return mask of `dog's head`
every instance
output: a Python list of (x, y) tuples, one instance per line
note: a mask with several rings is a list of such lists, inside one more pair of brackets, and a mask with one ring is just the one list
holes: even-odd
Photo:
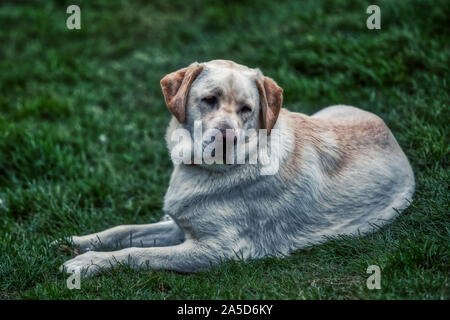
[(276, 123), (282, 103), (282, 90), (275, 81), (265, 76), (257, 69), (253, 69), (225, 60), (215, 60), (205, 63), (194, 63), (187, 67), (166, 75), (161, 81), (161, 85), (167, 106), (181, 126), (193, 133), (195, 121), (201, 121), (204, 130), (213, 129), (219, 130), (223, 137), (228, 137), (229, 131), (259, 129), (266, 129), (268, 134)]

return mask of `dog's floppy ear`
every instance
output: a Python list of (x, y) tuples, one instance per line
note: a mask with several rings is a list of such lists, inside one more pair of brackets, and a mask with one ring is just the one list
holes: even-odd
[(196, 62), (187, 67), (171, 73), (162, 78), (160, 82), (166, 103), (169, 109), (179, 122), (184, 122), (185, 118), (186, 100), (189, 89), (192, 83), (201, 72), (204, 67)]
[(264, 76), (263, 81), (256, 79), (255, 81), (259, 92), (262, 110), (262, 115), (263, 123), (268, 135), (276, 122), (281, 108), (283, 97), (283, 91), (281, 87), (279, 87), (273, 79)]

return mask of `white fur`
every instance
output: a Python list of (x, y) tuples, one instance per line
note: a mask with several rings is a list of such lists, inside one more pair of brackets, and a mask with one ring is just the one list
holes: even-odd
[[(359, 154), (334, 177), (326, 174), (320, 158), (320, 151), (315, 144), (305, 138), (298, 164), (297, 175), (287, 177), (282, 173), (294, 151), (295, 139), (294, 129), (289, 122), (290, 112), (281, 112), (274, 129), (279, 130), (280, 142), (277, 151), (280, 169), (274, 174), (265, 176), (262, 165), (197, 165), (175, 164), (165, 197), (163, 210), (166, 214), (162, 222), (143, 226), (122, 226), (91, 235), (71, 238), (84, 251), (89, 251), (66, 262), (63, 267), (69, 270), (87, 269), (87, 275), (91, 275), (118, 262), (127, 263), (136, 268), (165, 269), (187, 272), (193, 272), (205, 269), (227, 259), (255, 259), (271, 255), (282, 256), (306, 246), (324, 241), (327, 237), (341, 234), (358, 235), (373, 231), (395, 218), (397, 209), (401, 210), (408, 206), (414, 192), (414, 175), (406, 157), (390, 132), (389, 142), (393, 147), (392, 152), (386, 153), (376, 146), (370, 147), (365, 154)], [(172, 131), (181, 127), (191, 130), (194, 121), (204, 116), (197, 108), (198, 98), (213, 85), (230, 83), (229, 78), (233, 73), (236, 78), (234, 87), (228, 89), (236, 91), (235, 95), (245, 94), (259, 108), (259, 96), (253, 84), (253, 78), (260, 75), (258, 70), (235, 69), (231, 70), (219, 63), (208, 63), (206, 69), (192, 85), (188, 100), (186, 123), (181, 124), (173, 117), (168, 128), (166, 138), (170, 152), (175, 145), (170, 139)], [(310, 117), (316, 121), (326, 121), (332, 119), (357, 122), (375, 116), (356, 108), (344, 106), (332, 106), (321, 111)], [(331, 132), (317, 134), (327, 149), (327, 155), (332, 162), (341, 152), (336, 135)], [(113, 246), (130, 247), (112, 252), (91, 251), (101, 246)], [(213, 126), (226, 118), (223, 113), (219, 113), (207, 124)], [(239, 122), (232, 114), (230, 123), (235, 129)], [(258, 128), (257, 119), (246, 127)]]

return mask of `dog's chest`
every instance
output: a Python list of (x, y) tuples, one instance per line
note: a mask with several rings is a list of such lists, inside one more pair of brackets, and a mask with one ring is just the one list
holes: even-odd
[(200, 206), (207, 208), (210, 203), (221, 195), (220, 190), (222, 186), (220, 179), (214, 179), (209, 173), (202, 170), (198, 170), (191, 168), (185, 168), (177, 166), (175, 168), (170, 181), (169, 187), (164, 198), (164, 212), (175, 217), (182, 215), (188, 215), (194, 211)]
[[(254, 197), (246, 197), (251, 190), (260, 189), (267, 189), (258, 181), (249, 182), (240, 174), (212, 174), (205, 170), (197, 170), (190, 168), (184, 168), (176, 167), (172, 175), (169, 186), (164, 199), (164, 212), (174, 217), (199, 215), (220, 218), (231, 217), (232, 214), (237, 215), (248, 211), (254, 201), (256, 204), (259, 200)], [(260, 192), (254, 192), (254, 195), (261, 194), (265, 194), (264, 190)]]

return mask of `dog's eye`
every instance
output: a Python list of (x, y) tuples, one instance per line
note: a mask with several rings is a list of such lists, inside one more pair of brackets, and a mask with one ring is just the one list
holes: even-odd
[(217, 100), (215, 96), (208, 96), (204, 98), (203, 97), (202, 101), (210, 105), (214, 105), (215, 104)]
[(240, 109), (241, 114), (242, 113), (250, 113), (252, 110), (249, 106), (245, 105)]

